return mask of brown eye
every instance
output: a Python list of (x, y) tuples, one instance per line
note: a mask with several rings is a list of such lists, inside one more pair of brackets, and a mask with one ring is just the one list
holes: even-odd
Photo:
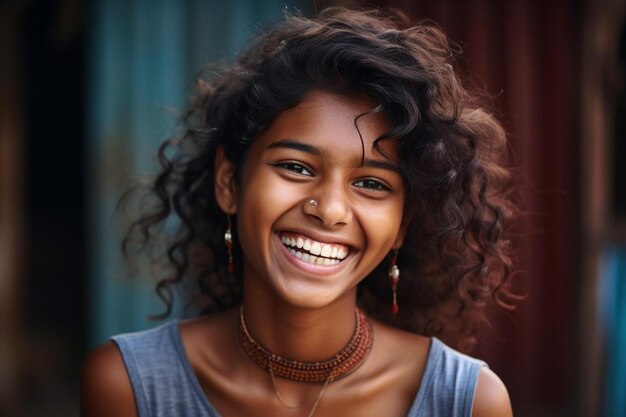
[(292, 162), (281, 162), (283, 163), (278, 163), (274, 165), (278, 167), (279, 167), (298, 174), (308, 176), (313, 176), (312, 172), (307, 168), (303, 165), (298, 163)]
[(388, 191), (391, 189), (390, 188), (381, 182), (376, 180), (370, 179), (365, 179), (355, 182), (354, 184), (356, 187), (374, 190)]

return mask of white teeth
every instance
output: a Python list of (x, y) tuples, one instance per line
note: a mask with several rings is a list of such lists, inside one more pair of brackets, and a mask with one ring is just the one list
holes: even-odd
[[(335, 265), (347, 257), (347, 250), (340, 245), (322, 243), (298, 236), (294, 237), (281, 236), (280, 239), (283, 244), (288, 247), (291, 254), (309, 263), (323, 265)], [(295, 250), (302, 249), (302, 251)]]
[(321, 257), (312, 256), (307, 253), (303, 253), (294, 249), (290, 249), (289, 252), (293, 255), (305, 262), (318, 265), (327, 265), (325, 266), (337, 265), (340, 261), (337, 259), (333, 259)]
[(314, 242), (311, 246), (310, 252), (315, 255), (320, 255), (321, 253), (321, 244), (317, 242)]

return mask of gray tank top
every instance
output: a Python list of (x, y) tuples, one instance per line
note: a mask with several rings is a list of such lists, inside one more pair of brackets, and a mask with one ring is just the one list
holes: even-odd
[[(133, 389), (139, 417), (221, 417), (204, 393), (194, 373), (186, 355), (179, 332), (178, 321), (171, 321), (156, 328), (141, 332), (118, 335), (111, 338), (120, 349)], [(470, 417), (477, 378), (481, 366), (486, 366), (483, 362), (464, 355), (448, 347), (433, 337), (419, 390), (409, 411), (407, 417)]]

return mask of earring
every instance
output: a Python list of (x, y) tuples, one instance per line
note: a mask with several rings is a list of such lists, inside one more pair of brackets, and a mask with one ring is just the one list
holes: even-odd
[(227, 249), (228, 255), (227, 272), (232, 275), (235, 271), (235, 267), (233, 257), (233, 250), (232, 227), (230, 214), (227, 213), (227, 227), (224, 236), (225, 245)]
[(394, 316), (398, 314), (399, 308), (397, 301), (397, 287), (399, 280), (400, 275), (400, 271), (397, 265), (397, 261), (398, 249), (396, 249), (391, 259), (391, 264), (388, 273), (391, 282), (392, 290), (392, 312)]

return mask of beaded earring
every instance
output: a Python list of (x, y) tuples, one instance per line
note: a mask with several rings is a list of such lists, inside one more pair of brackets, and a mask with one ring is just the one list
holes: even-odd
[(227, 249), (228, 255), (227, 272), (232, 275), (235, 271), (235, 266), (233, 258), (233, 239), (231, 219), (230, 214), (227, 214), (227, 227), (225, 231), (224, 237), (225, 245)]
[(400, 271), (397, 265), (398, 248), (396, 249), (392, 256), (391, 260), (391, 264), (388, 273), (392, 288), (392, 312), (394, 316), (398, 314), (399, 308), (397, 301), (397, 287), (399, 280), (400, 275)]

